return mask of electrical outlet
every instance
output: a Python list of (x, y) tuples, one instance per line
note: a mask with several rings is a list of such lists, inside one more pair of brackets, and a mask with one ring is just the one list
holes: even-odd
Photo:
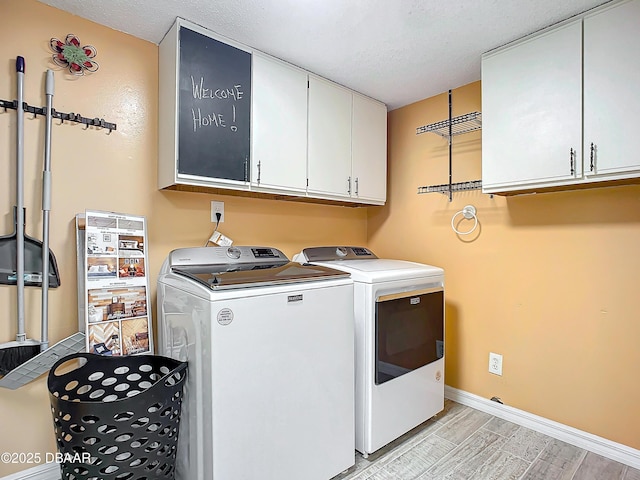
[(215, 223), (217, 222), (216, 213), (220, 213), (220, 218), (219, 223), (223, 223), (224, 221), (224, 202), (216, 201), (211, 201), (211, 222)]
[(502, 359), (503, 361), (502, 355), (490, 352), (489, 357), (489, 372), (498, 375), (502, 376)]

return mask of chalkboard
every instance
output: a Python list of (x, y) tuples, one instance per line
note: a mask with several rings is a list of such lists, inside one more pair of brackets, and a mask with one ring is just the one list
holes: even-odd
[(177, 173), (249, 182), (251, 87), (251, 57), (250, 53), (181, 26), (179, 37), (179, 62), (178, 143)]

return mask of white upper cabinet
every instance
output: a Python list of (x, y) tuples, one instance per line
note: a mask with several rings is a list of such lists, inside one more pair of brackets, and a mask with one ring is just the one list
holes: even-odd
[(386, 105), (361, 95), (353, 93), (352, 142), (352, 189), (351, 193), (353, 197), (375, 203), (383, 204), (386, 199), (387, 143), (387, 112)]
[(619, 4), (585, 17), (584, 22), (584, 141), (585, 175), (592, 181), (640, 176), (640, 139), (637, 116), (640, 111), (640, 95), (637, 90), (640, 82), (640, 1), (636, 0)]
[(223, 37), (182, 19), (178, 19), (159, 45), (159, 128), (158, 189), (207, 191), (234, 190), (248, 196), (255, 192), (273, 197), (284, 195), (333, 203), (382, 205), (386, 200), (386, 105), (302, 69)]
[(482, 60), (483, 150), (482, 156), (483, 190), (488, 193), (503, 193), (594, 185), (604, 181), (640, 178), (640, 136), (637, 132), (636, 112), (640, 111), (640, 95), (636, 92), (640, 81), (640, 32), (637, 25), (640, 14), (640, 0), (625, 0), (596, 9), (583, 16), (484, 55)]
[(306, 188), (307, 168), (306, 162), (307, 150), (307, 73), (303, 70), (254, 52), (252, 69), (252, 185), (258, 189), (294, 190), (304, 192)]
[(323, 196), (349, 198), (351, 193), (351, 148), (352, 92), (336, 84), (315, 76), (309, 75), (308, 107), (308, 117), (309, 124), (308, 139), (308, 192), (315, 194), (322, 194)]
[(309, 104), (308, 161), (308, 195), (326, 198), (347, 199), (354, 202), (381, 205), (386, 201), (386, 178), (387, 110), (384, 104), (321, 78), (309, 75)]
[(581, 48), (582, 36), (581, 20), (484, 56), (482, 64), (482, 172), (483, 190), (489, 192), (524, 188), (558, 182), (570, 183), (581, 176), (582, 114), (581, 82), (582, 58)]

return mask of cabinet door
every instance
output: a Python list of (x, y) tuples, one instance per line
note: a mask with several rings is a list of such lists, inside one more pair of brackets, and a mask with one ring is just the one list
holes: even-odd
[(483, 57), (482, 66), (482, 101), (483, 131), (482, 166), (483, 190), (489, 192), (507, 191), (533, 187), (574, 183), (581, 176), (582, 114), (582, 21), (576, 21)]
[(309, 123), (308, 138), (308, 192), (326, 194), (341, 197), (349, 197), (351, 190), (351, 134), (352, 92), (338, 85), (317, 77), (309, 75), (309, 102), (308, 119)]
[(251, 53), (198, 31), (181, 26), (179, 42), (180, 57), (179, 61), (178, 156), (178, 175), (247, 182), (246, 164), (249, 160), (250, 149), (251, 75)]
[(252, 185), (261, 187), (304, 191), (306, 187), (307, 169), (307, 72), (274, 59), (253, 53), (252, 98), (253, 103), (252, 120), (253, 141), (252, 146)]
[(158, 188), (173, 188), (178, 185), (186, 185), (244, 190), (248, 190), (251, 128), (251, 50), (183, 19), (178, 19), (159, 45), (159, 127)]
[(369, 200), (376, 203), (384, 203), (386, 199), (387, 145), (387, 110), (385, 105), (367, 97), (353, 93), (352, 141), (352, 196), (363, 201)]
[(638, 132), (637, 113), (640, 109), (640, 96), (637, 91), (640, 84), (640, 35), (638, 29), (640, 14), (640, 1), (635, 0), (613, 6), (585, 18), (584, 23), (584, 139), (585, 175), (599, 180), (637, 176), (640, 171), (640, 136)]

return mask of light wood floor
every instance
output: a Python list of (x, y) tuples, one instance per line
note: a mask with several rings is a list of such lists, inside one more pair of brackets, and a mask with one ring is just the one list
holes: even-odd
[(640, 480), (640, 470), (635, 469), (485, 413), (447, 400), (443, 412), (365, 459), (357, 452), (355, 466), (331, 480), (541, 480)]

